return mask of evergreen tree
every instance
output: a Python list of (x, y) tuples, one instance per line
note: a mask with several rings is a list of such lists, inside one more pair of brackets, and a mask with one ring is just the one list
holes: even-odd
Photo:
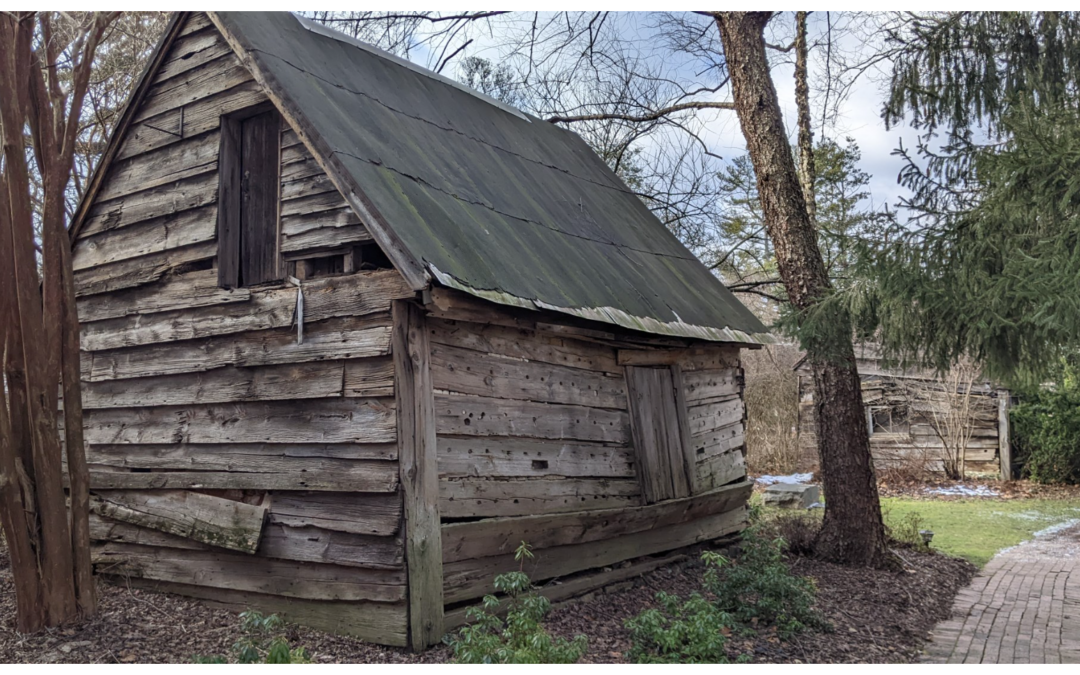
[[(920, 360), (943, 370), (965, 353), (984, 363), (988, 375), (1019, 383), (1041, 377), (1063, 349), (1080, 341), (1080, 311), (1076, 290), (1080, 275), (1080, 114), (1077, 110), (1080, 75), (1080, 17), (1070, 13), (969, 13), (950, 14), (916, 22), (892, 38), (905, 45), (895, 62), (891, 92), (883, 115), (889, 124), (905, 119), (925, 133), (916, 152), (898, 150), (908, 161), (900, 180), (912, 193), (901, 205), (912, 215), (904, 226), (894, 225), (883, 240), (863, 248), (859, 268), (860, 281), (832, 300), (845, 303), (863, 331), (876, 331), (887, 353), (904, 360)], [(938, 133), (946, 139), (939, 149), (931, 146)]]

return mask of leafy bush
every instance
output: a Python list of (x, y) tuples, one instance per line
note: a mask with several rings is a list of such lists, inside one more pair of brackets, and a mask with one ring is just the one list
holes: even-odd
[(636, 663), (692, 663), (696, 664), (715, 663), (730, 663), (726, 650), (727, 638), (734, 623), (734, 618), (723, 612), (699, 593), (694, 593), (684, 602), (676, 595), (660, 592), (657, 597), (662, 609), (651, 609), (627, 620), (625, 624), (631, 635), (632, 648), (627, 656)]
[(303, 647), (292, 648), (281, 632), (285, 626), (285, 622), (275, 614), (265, 616), (254, 610), (249, 610), (240, 614), (240, 629), (243, 635), (230, 649), (231, 662), (227, 655), (195, 656), (193, 662), (204, 664), (223, 664), (227, 663), (248, 664), (301, 664), (310, 662), (310, 657)]
[(734, 631), (745, 632), (772, 626), (781, 638), (787, 638), (808, 628), (828, 629), (827, 625), (813, 609), (816, 590), (811, 580), (793, 575), (782, 558), (784, 543), (781, 538), (769, 539), (762, 537), (757, 525), (744, 531), (742, 553), (738, 559), (730, 560), (715, 552), (706, 552), (701, 556), (705, 564), (703, 593), (695, 592), (685, 602), (677, 596), (661, 592), (657, 597), (662, 607), (648, 610), (625, 621), (633, 642), (628, 657), (639, 663), (729, 663), (726, 648), (728, 636)]
[(702, 554), (707, 566), (704, 577), (704, 586), (716, 599), (717, 607), (733, 616), (738, 623), (775, 626), (780, 637), (788, 637), (809, 628), (823, 628), (827, 625), (812, 608), (817, 591), (812, 580), (794, 575), (782, 558), (784, 542), (781, 538), (767, 539), (761, 536), (754, 526), (744, 532), (741, 555), (736, 559), (730, 560), (713, 551)]
[(1017, 458), (1022, 462), (1024, 475), (1040, 483), (1080, 483), (1080, 374), (1075, 366), (1063, 361), (1053, 389), (1045, 388), (1025, 394), (1019, 404), (1011, 409), (1010, 415)]
[(891, 518), (887, 508), (882, 516), (886, 521), (886, 531), (889, 538), (894, 541), (921, 550), (929, 549), (928, 544), (924, 541), (921, 532), (926, 529), (926, 524), (919, 512), (909, 512), (898, 518)]
[(460, 630), (457, 636), (450, 636), (446, 640), (453, 650), (455, 662), (470, 664), (505, 664), (576, 663), (588, 648), (585, 636), (579, 635), (570, 640), (550, 636), (541, 624), (551, 607), (547, 598), (536, 593), (528, 576), (522, 570), (525, 559), (534, 557), (524, 541), (515, 553), (515, 559), (521, 563), (520, 571), (497, 575), (494, 580), (495, 590), (508, 596), (505, 620), (498, 617), (501, 603), (497, 597), (490, 595), (484, 597), (481, 606), (470, 608), (466, 616), (471, 623)]

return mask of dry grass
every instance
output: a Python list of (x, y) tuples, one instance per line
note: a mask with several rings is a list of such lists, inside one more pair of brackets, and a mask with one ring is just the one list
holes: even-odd
[(742, 355), (742, 363), (745, 373), (745, 400), (747, 411), (747, 468), (754, 473), (790, 473), (796, 470), (799, 454), (796, 432), (798, 417), (798, 378), (793, 369), (800, 356), (799, 350), (794, 345), (770, 345), (758, 350), (745, 350)]

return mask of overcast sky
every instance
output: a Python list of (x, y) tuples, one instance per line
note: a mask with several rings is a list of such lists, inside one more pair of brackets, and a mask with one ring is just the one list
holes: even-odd
[[(842, 144), (846, 136), (854, 138), (862, 152), (861, 169), (871, 175), (870, 189), (873, 206), (879, 208), (885, 203), (894, 208), (904, 190), (896, 181), (903, 162), (892, 154), (903, 137), (905, 146), (914, 147), (916, 137), (912, 130), (903, 127), (886, 130), (880, 114), (883, 102), (882, 86), (888, 65), (874, 69), (857, 81), (839, 108), (836, 120), (822, 129), (820, 91), (813, 86), (823, 77), (825, 47), (814, 44), (826, 34), (827, 16), (833, 29), (833, 53), (851, 54), (864, 48), (869, 39), (861, 36), (844, 24), (853, 14), (815, 12), (811, 14), (808, 31), (812, 48), (811, 59), (812, 110), (816, 141), (823, 133)], [(712, 151), (729, 159), (745, 153), (745, 145), (736, 114), (732, 111), (707, 111), (698, 115), (705, 125), (705, 136)], [(610, 22), (638, 47), (645, 58), (663, 58), (679, 63), (669, 50), (659, 48), (655, 55), (650, 52), (657, 21), (654, 15), (643, 13), (619, 13), (619, 20)], [(794, 141), (796, 118), (792, 64), (779, 63), (773, 70), (773, 77), (784, 112), (785, 123)], [(499, 35), (487, 36), (473, 32), (468, 36), (473, 40), (460, 55), (478, 55), (496, 62), (500, 62)], [(794, 13), (786, 12), (774, 19), (767, 32), (767, 39), (775, 43), (791, 41)], [(421, 65), (432, 67), (433, 56), (423, 43), (407, 56)], [(531, 22), (533, 13), (528, 12), (493, 20), (490, 25), (498, 32), (501, 22)], [(678, 66), (691, 82), (696, 80), (693, 71), (701, 68), (701, 62), (689, 58)], [(727, 100), (731, 93), (719, 92), (713, 100)], [(442, 72), (454, 77), (456, 68), (451, 65)], [(791, 55), (776, 58), (791, 60)], [(710, 20), (700, 17), (705, 24)]]

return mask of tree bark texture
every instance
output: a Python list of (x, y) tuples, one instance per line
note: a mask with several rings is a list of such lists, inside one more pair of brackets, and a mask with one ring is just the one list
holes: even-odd
[[(32, 632), (96, 612), (96, 595), (89, 552), (89, 479), (82, 436), (78, 326), (64, 196), (71, 174), (81, 109), (88, 85), (93, 56), (113, 14), (95, 14), (82, 23), (70, 43), (55, 37), (49, 13), (25, 12), (0, 16), (0, 114), (4, 159), (0, 204), (0, 337), (3, 368), (0, 428), (0, 496), (4, 531), (12, 551), (12, 568), (17, 594), (16, 626), (20, 632)], [(27, 128), (33, 157), (42, 180), (40, 274), (35, 253), (34, 214), (30, 199)], [(63, 389), (70, 500), (63, 486), (63, 447), (59, 429), (60, 385)], [(56, 64), (69, 57), (70, 77), (62, 83)]]
[[(800, 313), (813, 308), (830, 290), (830, 284), (793, 160), (765, 50), (764, 28), (772, 16), (766, 12), (717, 12), (715, 16), (721, 37), (738, 116), (755, 171), (766, 227), (774, 248), (779, 271), (792, 305)], [(809, 353), (814, 379), (821, 475), (827, 501), (823, 526), (816, 543), (816, 553), (827, 560), (862, 565), (881, 565), (887, 561), (886, 542), (868, 436), (848, 316), (838, 316), (831, 323), (835, 332), (829, 354)]]
[(814, 157), (809, 98), (808, 69), (807, 20), (808, 12), (800, 11), (796, 13), (796, 32), (794, 47), (796, 59), (795, 66), (795, 95), (798, 114), (797, 125), (798, 129), (799, 175), (808, 215), (812, 224), (816, 225), (816, 199), (815, 190), (816, 170)]

